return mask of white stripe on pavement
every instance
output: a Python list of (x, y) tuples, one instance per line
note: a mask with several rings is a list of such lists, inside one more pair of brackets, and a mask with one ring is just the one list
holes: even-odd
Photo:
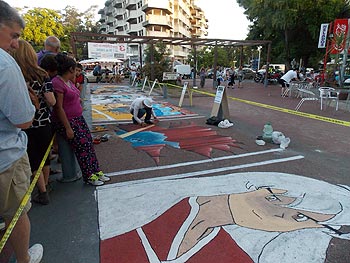
[(180, 163), (169, 165), (160, 166), (154, 167), (139, 168), (137, 169), (127, 170), (116, 172), (114, 172), (106, 174), (108, 176), (126, 175), (127, 174), (138, 173), (142, 172), (159, 170), (168, 169), (187, 166), (194, 165), (211, 162), (220, 161), (224, 160), (240, 158), (252, 156), (269, 153), (284, 151), (280, 148), (275, 148), (277, 149), (273, 149), (256, 152), (252, 152), (243, 154), (226, 156), (209, 159), (202, 160), (189, 162)]
[(296, 155), (298, 156), (294, 156), (286, 158), (274, 159), (270, 160), (239, 165), (219, 168), (194, 172), (178, 174), (166, 176), (144, 179), (130, 181), (100, 186), (98, 189), (102, 189), (129, 185), (149, 182), (178, 179), (205, 175), (215, 173), (230, 171), (240, 169), (260, 166), (278, 163), (299, 160), (305, 157), (301, 155)]

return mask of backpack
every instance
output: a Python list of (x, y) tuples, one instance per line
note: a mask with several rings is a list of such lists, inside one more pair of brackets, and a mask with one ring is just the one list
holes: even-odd
[(213, 116), (211, 117), (206, 120), (206, 124), (211, 125), (217, 126), (217, 125), (223, 120), (215, 116)]

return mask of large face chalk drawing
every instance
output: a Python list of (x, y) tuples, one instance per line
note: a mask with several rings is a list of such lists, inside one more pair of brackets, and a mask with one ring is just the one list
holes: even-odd
[(291, 174), (268, 172), (252, 172), (248, 173), (235, 173), (218, 176), (193, 178), (134, 181), (108, 185), (97, 189), (101, 245), (101, 263), (112, 262), (124, 263), (135, 262), (141, 263), (190, 262), (210, 263), (215, 262), (225, 263), (272, 262), (313, 262), (321, 263), (325, 261), (327, 248), (333, 238), (349, 240), (349, 234), (343, 231), (341, 227), (350, 225), (350, 187), (342, 185), (333, 185), (323, 181)]

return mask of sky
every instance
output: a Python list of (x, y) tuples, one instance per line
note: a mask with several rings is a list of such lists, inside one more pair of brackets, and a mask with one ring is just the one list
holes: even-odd
[[(244, 9), (238, 6), (237, 2), (234, 0), (218, 0), (214, 3), (208, 0), (196, 0), (198, 6), (202, 8), (205, 13), (206, 17), (209, 21), (208, 23), (209, 27), (208, 32), (209, 30), (208, 38), (232, 39), (235, 40), (244, 40), (248, 32), (248, 28), (249, 22), (243, 13)], [(85, 11), (92, 5), (98, 5), (100, 9), (104, 7), (105, 0), (84, 0), (84, 8), (80, 3), (83, 1), (77, 1), (63, 0), (4, 0), (13, 7), (22, 7), (26, 6), (31, 8), (35, 7), (50, 8), (50, 9), (59, 10), (63, 9), (68, 5), (74, 6), (81, 11)], [(99, 14), (96, 18), (100, 18)]]

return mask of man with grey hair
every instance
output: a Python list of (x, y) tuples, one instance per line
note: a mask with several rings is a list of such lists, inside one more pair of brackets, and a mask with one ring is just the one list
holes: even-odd
[(56, 54), (59, 52), (60, 48), (60, 41), (57, 37), (53, 36), (48, 36), (44, 42), (44, 49), (37, 53), (38, 59), (38, 64), (40, 65), (43, 57), (49, 54)]
[[(18, 40), (26, 24), (15, 9), (11, 7), (4, 1), (0, 0), (0, 216), (4, 219), (6, 227), (8, 227), (29, 187), (31, 172), (29, 161), (26, 151), (27, 145), (27, 135), (20, 129), (25, 129), (30, 127), (35, 113), (35, 108), (30, 100), (28, 89), (21, 71), (14, 59), (7, 53), (19, 47)], [(13, 248), (18, 263), (39, 263), (43, 254), (43, 248), (39, 243), (29, 248), (30, 232), (30, 222), (27, 213), (32, 205), (29, 201), (25, 206), (15, 225), (9, 238), (9, 242)]]

